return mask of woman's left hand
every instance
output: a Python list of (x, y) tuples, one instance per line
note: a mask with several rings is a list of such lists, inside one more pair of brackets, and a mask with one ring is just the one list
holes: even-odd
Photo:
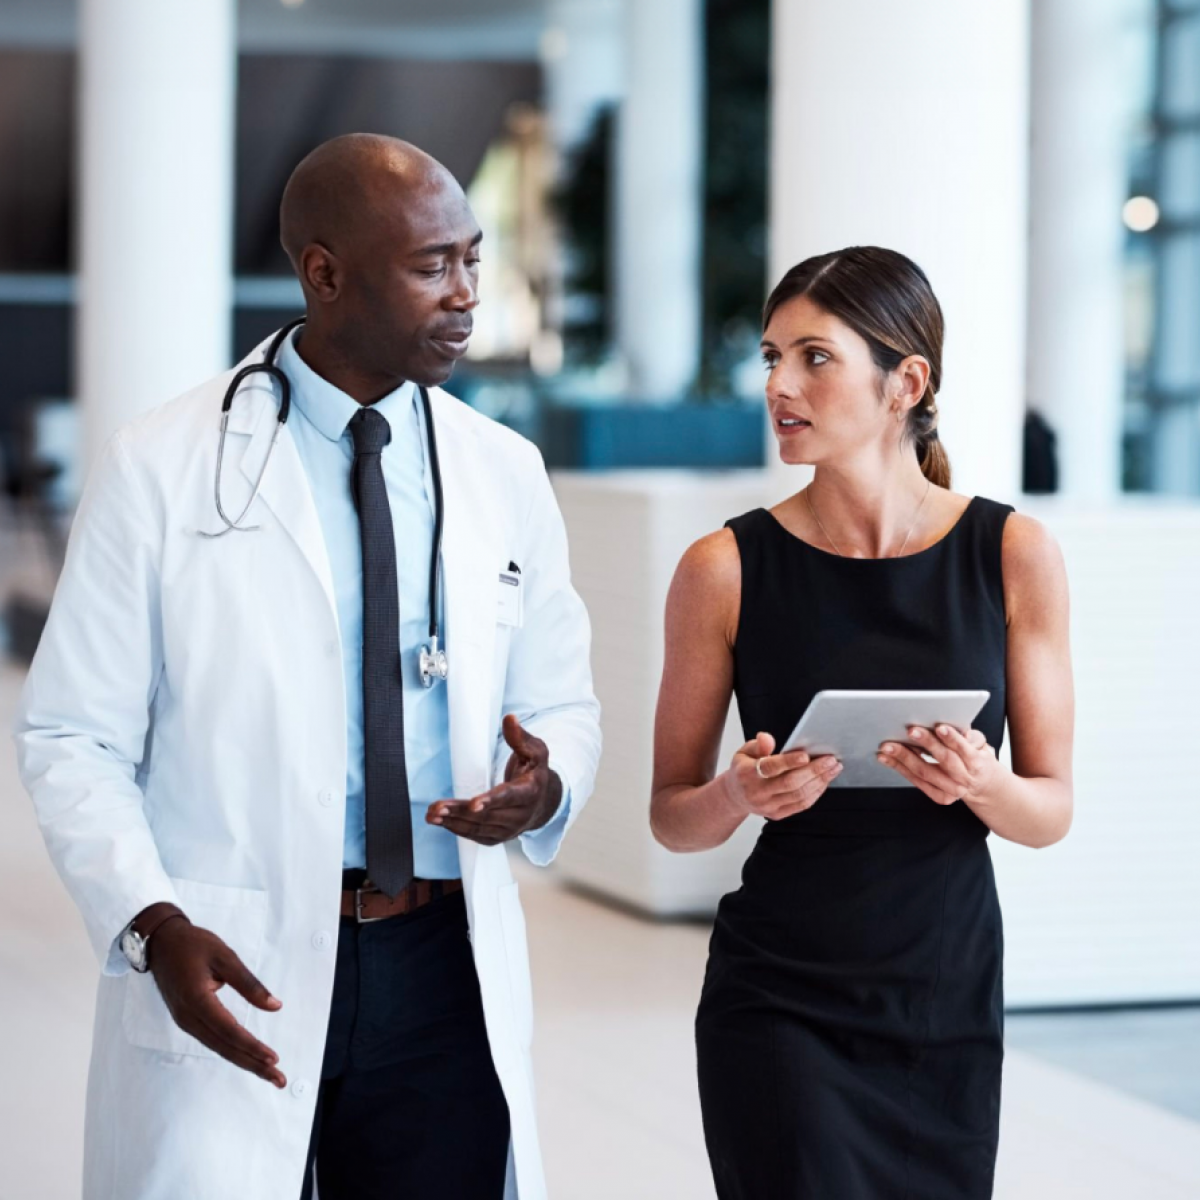
[[(1000, 770), (996, 754), (982, 733), (973, 729), (965, 735), (950, 726), (940, 725), (934, 730), (921, 727), (910, 727), (909, 734), (918, 751), (898, 742), (888, 742), (881, 745), (878, 761), (896, 771), (940, 805), (950, 805), (961, 799), (969, 802), (981, 800), (993, 784)], [(935, 762), (927, 762), (921, 754), (929, 755)]]

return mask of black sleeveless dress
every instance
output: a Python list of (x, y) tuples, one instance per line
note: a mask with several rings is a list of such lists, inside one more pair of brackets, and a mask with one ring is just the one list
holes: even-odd
[[(991, 1196), (998, 1134), (1003, 1043), (1001, 919), (984, 825), (962, 802), (940, 807), (914, 787), (830, 790), (808, 811), (765, 826), (744, 868), (742, 887), (720, 903), (696, 1025), (699, 1078), (706, 1142), (720, 1200), (982, 1200)], [(974, 725), (999, 749), (1005, 722), (1006, 623), (1001, 570), (1001, 536), (1010, 507), (975, 497), (948, 535), (925, 551), (893, 559), (845, 559), (804, 543), (761, 508), (731, 521), (741, 557), (742, 598), (735, 653), (735, 692), (745, 737), (770, 731), (781, 746), (815, 694), (822, 689), (984, 689), (992, 696)]]

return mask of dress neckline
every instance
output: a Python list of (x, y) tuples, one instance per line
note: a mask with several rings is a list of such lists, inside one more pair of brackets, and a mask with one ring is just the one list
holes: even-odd
[(953, 538), (975, 506), (979, 496), (973, 496), (950, 529), (939, 539), (923, 549), (902, 556), (886, 557), (853, 557), (841, 555), (821, 548), (801, 538), (787, 529), (777, 517), (767, 508), (760, 509), (775, 527), (788, 539), (809, 551), (829, 559), (849, 563), (890, 563), (905, 562), (920, 558), (942, 547)]

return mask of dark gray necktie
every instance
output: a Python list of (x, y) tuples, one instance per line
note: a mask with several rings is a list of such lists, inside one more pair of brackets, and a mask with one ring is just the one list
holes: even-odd
[(413, 845), (410, 802), (405, 759), (402, 682), (399, 643), (399, 615), (397, 563), (393, 523), (382, 469), (381, 452), (391, 439), (391, 428), (383, 415), (366, 406), (349, 421), (355, 449), (352, 471), (352, 490), (359, 517), (362, 554), (363, 627), (362, 640), (366, 833), (366, 869), (371, 882), (392, 898), (413, 879)]

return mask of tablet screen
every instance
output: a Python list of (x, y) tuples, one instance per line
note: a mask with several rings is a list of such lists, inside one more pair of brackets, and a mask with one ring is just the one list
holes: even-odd
[(783, 751), (802, 749), (814, 757), (832, 753), (844, 764), (843, 772), (829, 786), (833, 788), (912, 787), (909, 781), (892, 769), (876, 761), (880, 745), (887, 740), (910, 744), (908, 729), (914, 725), (932, 728), (945, 723), (966, 732), (991, 696), (987, 690), (884, 691), (826, 690), (817, 694), (783, 747)]

